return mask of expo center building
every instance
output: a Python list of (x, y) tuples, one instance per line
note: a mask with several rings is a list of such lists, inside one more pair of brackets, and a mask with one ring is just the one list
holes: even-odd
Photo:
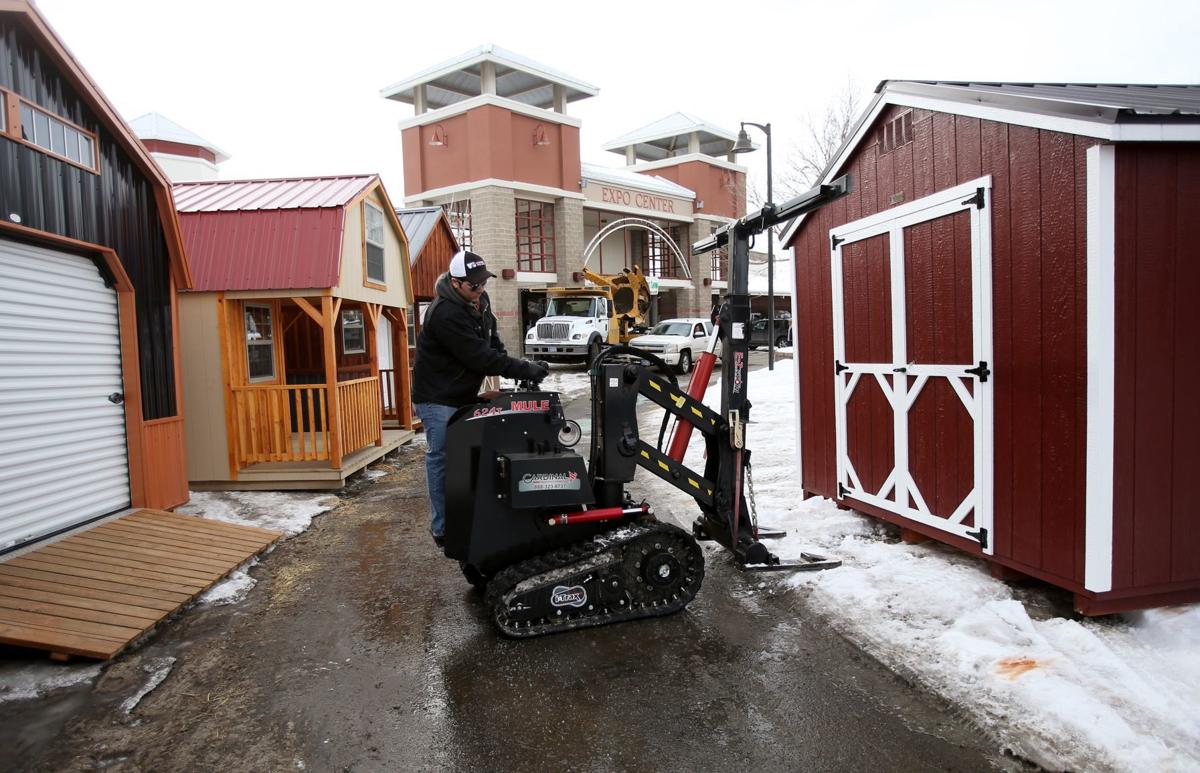
[(596, 273), (613, 274), (638, 265), (656, 287), (651, 320), (682, 316), (707, 316), (717, 295), (725, 288), (725, 255), (691, 256), (690, 245), (746, 212), (746, 168), (731, 162), (736, 134), (680, 112), (606, 143), (602, 148), (624, 156), (623, 168), (580, 163), (580, 120), (567, 114), (569, 103), (597, 95), (598, 88), (495, 46), (482, 46), (381, 90), (382, 97), (413, 105), (414, 116), (401, 122), (406, 207), (442, 206), (461, 245), (484, 256), (496, 277), (488, 286), (504, 342), (512, 352), (543, 308), (546, 287), (582, 285), (583, 264)]

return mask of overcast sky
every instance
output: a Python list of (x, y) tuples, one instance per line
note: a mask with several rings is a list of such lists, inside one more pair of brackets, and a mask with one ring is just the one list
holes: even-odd
[[(521, 2), (237, 0), (38, 0), (43, 13), (118, 110), (129, 120), (153, 110), (213, 142), (233, 157), (220, 168), (222, 178), (379, 172), (397, 205), (404, 195), (398, 122), (413, 115), (411, 106), (380, 98), (380, 89), (479, 45), (493, 43), (600, 88), (599, 96), (571, 104), (568, 112), (582, 120), (581, 147), (583, 161), (618, 166), (624, 159), (599, 149), (604, 142), (679, 110), (735, 131), (740, 120), (772, 123), (777, 172), (790, 144), (797, 142), (805, 119), (852, 83), (865, 106), (878, 82), (887, 78), (1128, 83), (1200, 83), (1200, 3), (1193, 0), (1092, 1), (1016, 0), (996, 1), (950, 0), (791, 2)], [(763, 185), (764, 152), (740, 157), (751, 168), (752, 184)]]

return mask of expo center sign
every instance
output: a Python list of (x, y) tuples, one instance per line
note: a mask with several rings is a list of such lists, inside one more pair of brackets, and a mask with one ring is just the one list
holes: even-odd
[(593, 202), (630, 212), (690, 218), (693, 216), (693, 203), (689, 200), (602, 183), (593, 182), (586, 189), (586, 197)]

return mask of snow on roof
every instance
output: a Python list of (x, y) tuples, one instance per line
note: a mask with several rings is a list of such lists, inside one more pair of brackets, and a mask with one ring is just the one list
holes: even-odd
[(137, 117), (128, 123), (140, 140), (158, 140), (203, 148), (213, 153), (218, 164), (229, 159), (230, 155), (207, 140), (160, 114), (153, 112)]
[(657, 175), (649, 175), (618, 168), (605, 167), (591, 164), (582, 163), (582, 175), (584, 179), (605, 182), (625, 187), (629, 187), (681, 198), (695, 199), (696, 195), (694, 191)]
[(494, 62), (496, 73), (496, 92), (498, 96), (545, 109), (554, 107), (554, 85), (564, 86), (566, 93), (566, 101), (570, 102), (597, 95), (599, 88), (493, 44), (488, 44), (476, 48), (419, 72), (380, 90), (381, 97), (409, 104), (414, 104), (416, 88), (425, 85), (427, 108), (438, 109), (482, 94), (482, 63)]
[(680, 151), (687, 152), (689, 136), (693, 133), (699, 134), (700, 153), (715, 156), (726, 156), (737, 139), (737, 134), (688, 113), (676, 112), (659, 120), (623, 135), (603, 145), (604, 150), (623, 153), (627, 147), (633, 146), (638, 158), (645, 160), (659, 160), (670, 157)]

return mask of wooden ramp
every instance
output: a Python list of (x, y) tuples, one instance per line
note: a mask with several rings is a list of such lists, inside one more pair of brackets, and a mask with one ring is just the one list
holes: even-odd
[(111, 657), (283, 535), (279, 532), (154, 510), (140, 510), (0, 563), (0, 643), (48, 650), (55, 656), (75, 655), (103, 659)]

